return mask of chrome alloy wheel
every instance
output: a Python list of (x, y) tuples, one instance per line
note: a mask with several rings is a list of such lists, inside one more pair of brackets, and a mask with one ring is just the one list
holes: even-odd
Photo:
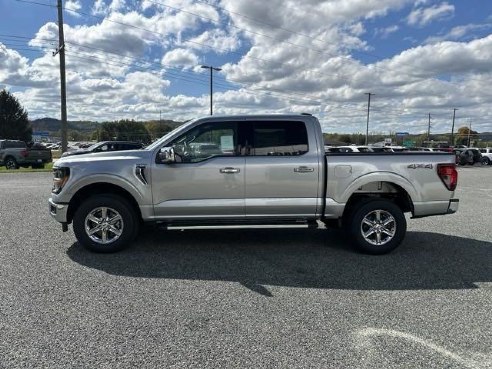
[(13, 169), (17, 169), (17, 164), (14, 158), (8, 158), (5, 162), (6, 169), (13, 170)]
[(396, 231), (396, 220), (388, 211), (382, 210), (374, 210), (365, 215), (361, 223), (361, 232), (364, 239), (369, 243), (377, 246), (384, 245), (391, 241), (395, 235)]
[(88, 214), (85, 219), (85, 230), (89, 238), (96, 243), (106, 245), (115, 242), (122, 235), (124, 227), (124, 223), (121, 215), (114, 209), (107, 207), (97, 207)]

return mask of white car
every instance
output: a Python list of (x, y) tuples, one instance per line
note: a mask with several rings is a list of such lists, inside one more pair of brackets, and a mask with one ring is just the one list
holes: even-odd
[(480, 148), (479, 151), (481, 152), (482, 156), (482, 164), (487, 165), (491, 165), (492, 163), (492, 148)]
[(366, 146), (348, 145), (350, 146), (343, 146), (331, 147), (330, 150), (332, 152), (337, 152), (356, 153), (360, 152), (362, 153), (366, 153), (373, 152), (373, 151), (370, 147)]

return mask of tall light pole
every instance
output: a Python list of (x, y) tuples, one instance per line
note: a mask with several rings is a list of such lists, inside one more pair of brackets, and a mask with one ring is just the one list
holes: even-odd
[(431, 121), (431, 115), (429, 112), (428, 117), (428, 125), (427, 138), (428, 144), (427, 142), (428, 147), (430, 142), (430, 137)]
[(364, 94), (368, 95), (367, 115), (366, 130), (365, 146), (366, 145), (368, 145), (368, 141), (369, 123), (369, 119), (370, 107), (371, 95), (375, 95), (374, 94), (369, 92)]
[(210, 70), (210, 115), (213, 115), (213, 71), (221, 71), (222, 69), (217, 67), (202, 65), (201, 64), (201, 68), (208, 69)]
[(59, 53), (60, 67), (61, 95), (61, 130), (62, 152), (67, 152), (67, 118), (66, 95), (66, 87), (65, 64), (65, 46), (63, 24), (63, 17), (62, 0), (57, 0), (58, 16), (59, 45), (59, 47), (52, 55), (54, 56)]
[(453, 111), (453, 119), (452, 123), (451, 140), (451, 146), (454, 146), (454, 132), (455, 118), (455, 114), (458, 109), (456, 108), (454, 108)]

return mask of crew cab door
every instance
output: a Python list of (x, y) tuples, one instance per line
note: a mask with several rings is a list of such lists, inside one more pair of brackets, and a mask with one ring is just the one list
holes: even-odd
[(238, 122), (206, 122), (192, 128), (165, 146), (174, 148), (176, 162), (171, 164), (154, 164), (152, 172), (152, 184), (154, 211), (156, 219), (176, 219), (245, 218), (244, 199), (245, 158), (235, 151), (238, 145)]
[(244, 122), (249, 125), (246, 135), (247, 139), (245, 195), (246, 216), (250, 218), (259, 217), (315, 217), (319, 195), (320, 160), (314, 134), (308, 131), (305, 123), (301, 121), (280, 121), (266, 121)]

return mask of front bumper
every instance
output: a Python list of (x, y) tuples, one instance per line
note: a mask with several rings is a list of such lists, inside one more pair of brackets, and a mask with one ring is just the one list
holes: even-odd
[(58, 204), (53, 201), (51, 197), (49, 200), (49, 207), (50, 215), (57, 221), (61, 223), (66, 223), (68, 222), (67, 217), (68, 208), (68, 204)]

